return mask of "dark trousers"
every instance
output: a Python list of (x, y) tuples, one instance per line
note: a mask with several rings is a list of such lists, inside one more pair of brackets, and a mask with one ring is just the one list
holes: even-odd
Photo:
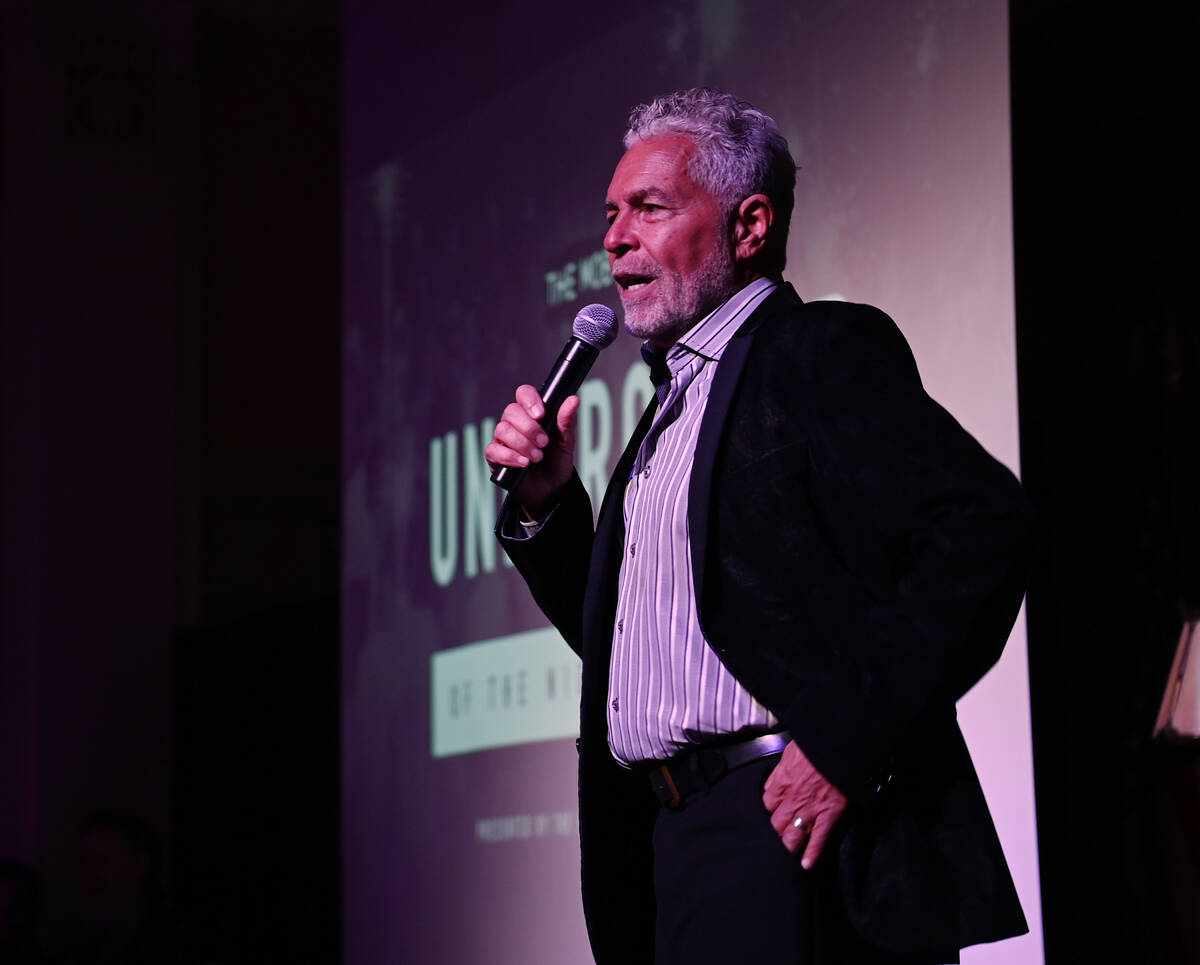
[(763, 783), (779, 759), (777, 754), (733, 771), (707, 791), (690, 796), (680, 811), (661, 811), (654, 829), (654, 876), (657, 911), (655, 965), (727, 965), (762, 961), (778, 965), (897, 965), (932, 965), (893, 958), (866, 945), (851, 928), (843, 909), (837, 879), (837, 837), (832, 838), (820, 860), (810, 872), (781, 843), (761, 799)]

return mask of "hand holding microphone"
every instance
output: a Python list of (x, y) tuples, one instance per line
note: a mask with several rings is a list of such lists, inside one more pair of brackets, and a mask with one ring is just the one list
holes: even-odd
[(507, 406), (492, 440), (485, 449), (485, 457), (493, 467), (492, 481), (511, 493), (521, 486), (519, 497), (525, 509), (536, 515), (569, 480), (573, 468), (575, 419), (579, 401), (575, 395), (600, 351), (615, 339), (617, 328), (616, 314), (607, 306), (595, 304), (583, 308), (574, 319), (571, 338), (563, 349), (539, 391), (526, 384), (517, 389), (515, 401)]

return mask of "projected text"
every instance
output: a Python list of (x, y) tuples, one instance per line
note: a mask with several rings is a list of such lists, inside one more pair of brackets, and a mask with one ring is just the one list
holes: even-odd
[(584, 293), (607, 288), (612, 284), (607, 251), (601, 250), (577, 261), (571, 262), (560, 269), (547, 271), (545, 275), (546, 293), (546, 303), (551, 306), (576, 301)]
[(518, 814), (477, 820), (475, 824), (475, 840), (491, 844), (552, 836), (572, 836), (578, 833), (577, 814), (573, 811), (556, 811), (533, 814)]
[[(438, 587), (449, 587), (460, 572), (466, 579), (495, 571), (499, 560), (511, 568), (512, 564), (498, 548), (493, 531), (503, 493), (490, 482), (490, 470), (483, 457), (483, 450), (495, 430), (495, 418), (487, 418), (478, 423), (467, 424), (460, 432), (448, 432), (429, 441), (429, 556), (431, 576)], [(653, 392), (644, 362), (638, 360), (627, 371), (618, 394), (621, 434), (614, 432), (619, 412), (608, 385), (601, 379), (589, 379), (581, 386), (575, 461), (577, 473), (597, 507), (617, 455), (631, 434)]]
[(432, 654), (431, 661), (431, 753), (435, 758), (530, 742), (577, 735), (581, 664), (554, 629), (546, 628), (482, 641)]

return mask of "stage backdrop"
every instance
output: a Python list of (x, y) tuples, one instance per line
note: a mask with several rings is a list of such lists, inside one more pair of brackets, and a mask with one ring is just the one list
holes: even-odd
[[(478, 34), (498, 21), (414, 19), (359, 0), (345, 3), (344, 277), (343, 871), (345, 963), (422, 962), (515, 965), (589, 962), (579, 899), (575, 769), (579, 663), (538, 612), (490, 534), (499, 498), (480, 453), (515, 384), (541, 381), (580, 306), (598, 300), (619, 309), (602, 248), (604, 197), (630, 106), (666, 89), (703, 84), (733, 90), (775, 116), (801, 165), (786, 275), (804, 299), (841, 298), (879, 305), (894, 317), (913, 347), (927, 387), (998, 458), (1017, 470), (1006, 9), (1004, 0), (809, 0), (616, 4), (610, 19), (577, 24), (559, 3), (526, 4), (518, 14), (545, 40), (517, 71), (499, 70)], [(1023, 617), (1000, 665), (961, 703), (960, 714), (1032, 927), (1031, 936), (967, 953), (966, 963), (1042, 961)], [(650, 392), (637, 342), (623, 333), (584, 385), (578, 466), (592, 496), (598, 495)]]

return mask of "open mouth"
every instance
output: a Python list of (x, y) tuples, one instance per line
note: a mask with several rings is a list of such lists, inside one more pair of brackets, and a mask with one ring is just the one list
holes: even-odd
[(639, 290), (655, 280), (655, 276), (650, 276), (631, 274), (624, 274), (615, 277), (614, 279), (622, 292), (631, 292)]

